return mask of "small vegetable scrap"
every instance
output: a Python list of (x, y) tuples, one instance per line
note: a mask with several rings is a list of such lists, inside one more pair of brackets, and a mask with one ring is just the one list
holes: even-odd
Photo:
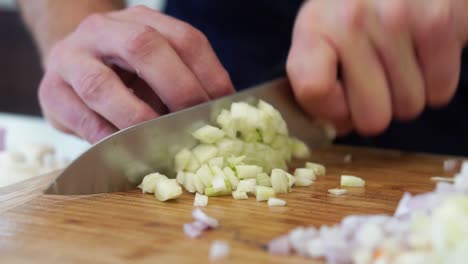
[(344, 187), (364, 187), (365, 185), (365, 181), (362, 179), (356, 176), (348, 175), (342, 175), (341, 178), (341, 186)]
[(286, 205), (286, 201), (278, 198), (270, 197), (268, 200), (268, 204), (270, 207), (279, 206), (284, 206)]
[(347, 193), (347, 190), (346, 189), (342, 189), (336, 188), (334, 189), (329, 189), (328, 192), (334, 195), (339, 196)]
[(343, 161), (345, 163), (351, 163), (352, 161), (352, 155), (350, 154), (348, 154), (344, 156)]
[[(257, 201), (267, 201), (278, 193), (290, 193), (293, 186), (310, 186), (315, 181), (317, 176), (325, 175), (325, 166), (307, 161), (305, 168), (297, 168), (293, 176), (287, 172), (287, 164), (293, 158), (305, 158), (309, 156), (310, 152), (306, 144), (298, 139), (289, 137), (286, 123), (279, 112), (272, 105), (260, 100), (256, 106), (243, 102), (236, 102), (231, 105), (229, 110), (223, 109), (216, 119), (216, 126), (208, 124), (197, 129), (191, 135), (200, 143), (192, 148), (184, 148), (174, 155), (174, 170), (177, 174), (176, 181), (170, 184), (174, 190), (169, 197), (161, 197), (167, 200), (176, 198), (181, 194), (177, 190), (179, 185), (184, 187), (186, 191), (206, 196), (219, 196), (230, 195), (237, 200), (248, 199), (249, 195), (254, 195)], [(201, 206), (207, 198), (198, 195), (194, 202)], [(170, 185), (166, 181), (164, 185)]]
[(230, 256), (230, 246), (227, 242), (223, 241), (214, 241), (211, 245), (210, 251), (209, 254), (209, 259), (214, 261), (224, 259)]
[(213, 229), (218, 227), (219, 226), (219, 222), (217, 219), (210, 217), (204, 213), (201, 209), (197, 208), (192, 211), (192, 216), (195, 221), (191, 223), (187, 223), (183, 225), (183, 228), (184, 232), (188, 237), (193, 239), (198, 237), (202, 235), (203, 232), (209, 229)]
[[(455, 175), (453, 184), (448, 182), (437, 182), (435, 190), (432, 192), (416, 195), (405, 193), (399, 203), (394, 215), (353, 215), (345, 217), (340, 223), (334, 226), (308, 227), (298, 227), (287, 234), (271, 240), (267, 248), (271, 254), (284, 255), (295, 253), (305, 257), (320, 259), (324, 259), (329, 263), (342, 264), (349, 263), (366, 264), (370, 263), (407, 264), (421, 264), (466, 263), (468, 255), (468, 168)], [(362, 185), (362, 181), (356, 181), (352, 178), (345, 179), (345, 185), (349, 185), (349, 180), (351, 179), (351, 185)]]
[(182, 195), (182, 189), (178, 183), (176, 179), (170, 179), (166, 176), (162, 174), (158, 173), (153, 173), (144, 177), (142, 183), (138, 187), (142, 189), (143, 193), (147, 193), (154, 194), (157, 200), (164, 201), (175, 199)]

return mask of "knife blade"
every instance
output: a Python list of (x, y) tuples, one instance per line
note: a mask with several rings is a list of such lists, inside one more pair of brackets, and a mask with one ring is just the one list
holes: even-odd
[(72, 162), (55, 180), (45, 191), (46, 194), (75, 195), (126, 191), (133, 189), (140, 183), (144, 175), (156, 171), (173, 177), (175, 173), (173, 169), (173, 156), (184, 147), (193, 147), (197, 143), (190, 133), (196, 129), (206, 124), (212, 124), (222, 109), (229, 109), (232, 102), (243, 101), (254, 103), (261, 99), (271, 104), (280, 111), (287, 123), (290, 135), (297, 137), (304, 141), (312, 148), (325, 146), (330, 144), (333, 137), (329, 127), (322, 122), (310, 120), (296, 103), (288, 80), (283, 77), (251, 88), (244, 91), (160, 117), (155, 119), (120, 131), (100, 141)]

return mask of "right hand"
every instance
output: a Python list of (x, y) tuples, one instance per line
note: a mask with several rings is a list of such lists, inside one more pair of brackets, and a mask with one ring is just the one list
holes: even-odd
[(176, 111), (235, 91), (228, 74), (219, 61), (207, 39), (201, 32), (183, 22), (146, 7), (138, 6), (121, 11), (91, 15), (82, 22), (74, 32), (54, 46), (45, 62), (45, 74), (39, 89), (39, 99), (43, 113), (52, 125), (65, 132), (74, 134), (94, 143), (118, 130), (155, 118), (169, 111)]

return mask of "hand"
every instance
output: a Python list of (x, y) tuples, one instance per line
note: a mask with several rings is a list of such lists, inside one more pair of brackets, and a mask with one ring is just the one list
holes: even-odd
[(46, 60), (46, 72), (39, 89), (39, 97), (43, 113), (52, 124), (63, 131), (75, 134), (93, 143), (116, 131), (157, 117), (169, 111), (175, 111), (234, 92), (233, 86), (227, 73), (217, 58), (206, 37), (200, 32), (187, 24), (153, 10), (140, 6), (116, 12), (92, 15), (84, 20), (73, 33), (55, 45)]
[[(297, 18), (294, 30), (293, 41), (287, 64), (287, 72), (299, 103), (312, 116), (332, 122), (340, 134), (344, 134), (354, 129), (362, 135), (374, 135), (382, 132), (386, 129), (393, 118), (400, 120), (410, 120), (415, 118), (424, 110), (425, 106), (439, 107), (448, 103), (455, 93), (459, 77), (461, 53), (467, 37), (468, 3), (463, 0), (313, 0), (304, 4)], [(341, 79), (336, 78), (338, 66), (341, 70)]]

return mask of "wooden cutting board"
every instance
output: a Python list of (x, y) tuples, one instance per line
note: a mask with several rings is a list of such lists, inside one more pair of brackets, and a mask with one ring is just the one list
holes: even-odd
[[(345, 216), (351, 214), (392, 214), (403, 192), (421, 193), (432, 190), (434, 186), (429, 177), (444, 175), (442, 163), (447, 157), (337, 146), (315, 152), (310, 160), (326, 164), (328, 176), (320, 177), (312, 187), (296, 187), (291, 194), (277, 196), (287, 200), (288, 206), (271, 208), (264, 202), (256, 202), (254, 197), (239, 201), (233, 200), (230, 196), (210, 198), (208, 207), (202, 209), (208, 214), (219, 219), (221, 224), (219, 229), (206, 232), (200, 239), (191, 240), (184, 235), (181, 225), (192, 221), (193, 195), (184, 193), (178, 200), (164, 203), (158, 201), (151, 195), (143, 195), (139, 190), (123, 193), (116, 193), (82, 196), (63, 196), (41, 195), (41, 191), (55, 175), (46, 176), (0, 190), (0, 263), (158, 263), (207, 263), (210, 244), (215, 240), (227, 240), (233, 248), (229, 259), (220, 262), (233, 263), (281, 263), (287, 260), (299, 263), (311, 262), (301, 257), (286, 257), (270, 256), (264, 249), (265, 244), (271, 239), (287, 232), (294, 227), (337, 223)], [(349, 174), (363, 177), (367, 182), (366, 188), (349, 188), (349, 195), (334, 196), (327, 193), (328, 189), (338, 187), (340, 174)], [(352, 154), (352, 163), (346, 163), (342, 160), (346, 154)], [(296, 161), (295, 166), (303, 166), (303, 161)]]

